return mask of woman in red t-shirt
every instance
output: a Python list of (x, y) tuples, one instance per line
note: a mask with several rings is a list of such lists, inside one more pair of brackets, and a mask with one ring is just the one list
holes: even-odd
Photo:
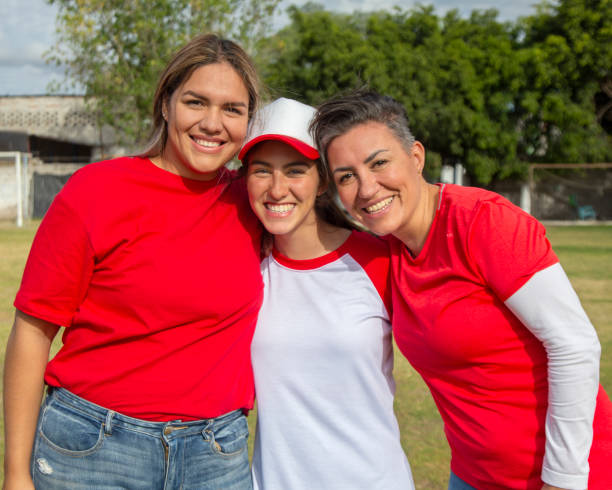
[[(223, 167), (239, 151), (258, 100), (258, 79), (252, 62), (238, 45), (210, 34), (194, 38), (173, 56), (160, 78), (154, 100), (152, 140), (145, 154), (89, 164), (74, 174), (55, 199), (37, 232), (15, 303), (17, 313), (7, 346), (4, 385), (6, 447), (4, 488), (217, 488), (248, 489), (252, 487), (246, 445), (248, 430), (244, 414), (252, 406), (254, 392), (249, 347), (263, 294), (259, 265), (259, 226), (249, 207), (244, 184)], [(48, 362), (50, 346), (60, 327), (64, 325), (63, 344), (56, 356)], [(49, 388), (39, 416), (44, 383)]]
[(542, 224), (497, 194), (480, 189), (450, 185), (431, 185), (422, 178), (426, 150), (411, 134), (404, 109), (393, 99), (371, 92), (359, 92), (322, 103), (313, 123), (316, 143), (327, 162), (342, 201), (352, 216), (377, 235), (389, 235), (393, 284), (393, 332), (399, 348), (426, 381), (441, 414), (452, 455), (449, 489), (564, 489), (612, 489), (612, 411), (610, 401), (598, 384), (600, 347), (596, 334), (551, 247)]

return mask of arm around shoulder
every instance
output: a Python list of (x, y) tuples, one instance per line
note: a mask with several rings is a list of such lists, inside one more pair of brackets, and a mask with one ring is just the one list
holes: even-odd
[(59, 329), (58, 325), (33, 317), (17, 310), (14, 323), (7, 344), (5, 357), (3, 398), (4, 404), (5, 442), (4, 472), (5, 471), (4, 489), (19, 488), (34, 488), (30, 475), (30, 459), (44, 386), (44, 372), (48, 361), (51, 344)]

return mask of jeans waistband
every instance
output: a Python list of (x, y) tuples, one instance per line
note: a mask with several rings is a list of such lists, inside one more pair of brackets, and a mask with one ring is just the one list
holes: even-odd
[(126, 427), (157, 435), (161, 432), (167, 435), (178, 429), (183, 429), (176, 432), (182, 435), (190, 435), (207, 429), (214, 430), (242, 416), (243, 412), (239, 409), (214, 418), (183, 422), (179, 419), (166, 422), (149, 421), (127, 416), (88, 401), (63, 388), (49, 387), (47, 397), (80, 412), (104, 422), (106, 427), (106, 431), (110, 431), (112, 426)]

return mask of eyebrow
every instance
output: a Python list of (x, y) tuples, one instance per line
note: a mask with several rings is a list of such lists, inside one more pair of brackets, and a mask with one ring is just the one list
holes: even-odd
[[(298, 166), (306, 166), (306, 167), (310, 166), (310, 163), (305, 161), (296, 161), (294, 162), (289, 162), (283, 165), (283, 168), (288, 168)], [(269, 162), (262, 160), (254, 160), (250, 162), (249, 161), (249, 165), (253, 165), (255, 164), (268, 167), (272, 167), (272, 166)]]
[[(370, 162), (379, 154), (383, 152), (388, 151), (389, 150), (384, 148), (375, 151), (369, 155), (369, 156), (364, 159), (363, 163), (366, 164)], [(339, 172), (343, 172), (352, 169), (352, 166), (343, 166), (345, 167), (340, 167), (334, 170), (333, 173)]]
[[(189, 90), (180, 95), (183, 97), (187, 96), (191, 96), (204, 101), (208, 101), (210, 100), (206, 97), (191, 90)], [(224, 105), (228, 105), (234, 107), (242, 107), (247, 108), (247, 104), (246, 103), (237, 101), (239, 102), (228, 102)]]
[(379, 153), (384, 152), (389, 150), (383, 148), (375, 151), (366, 158), (363, 162), (364, 163), (368, 163), (376, 157)]

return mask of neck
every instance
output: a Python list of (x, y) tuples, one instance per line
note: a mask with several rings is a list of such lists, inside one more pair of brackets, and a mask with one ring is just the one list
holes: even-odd
[(219, 169), (211, 172), (201, 173), (190, 169), (184, 165), (176, 162), (176, 160), (169, 157), (166, 153), (163, 153), (155, 156), (149, 157), (149, 160), (158, 167), (168, 172), (192, 180), (207, 181), (215, 179), (221, 170)]
[(352, 232), (350, 230), (332, 225), (317, 218), (313, 223), (307, 224), (303, 224), (299, 229), (287, 234), (274, 236), (274, 246), (280, 253), (289, 258), (295, 260), (306, 260), (320, 257), (335, 250), (343, 244)]
[(407, 224), (399, 231), (393, 235), (404, 243), (414, 257), (418, 255), (424, 246), (436, 214), (438, 204), (440, 187), (430, 184), (423, 180), (421, 184), (419, 205)]

